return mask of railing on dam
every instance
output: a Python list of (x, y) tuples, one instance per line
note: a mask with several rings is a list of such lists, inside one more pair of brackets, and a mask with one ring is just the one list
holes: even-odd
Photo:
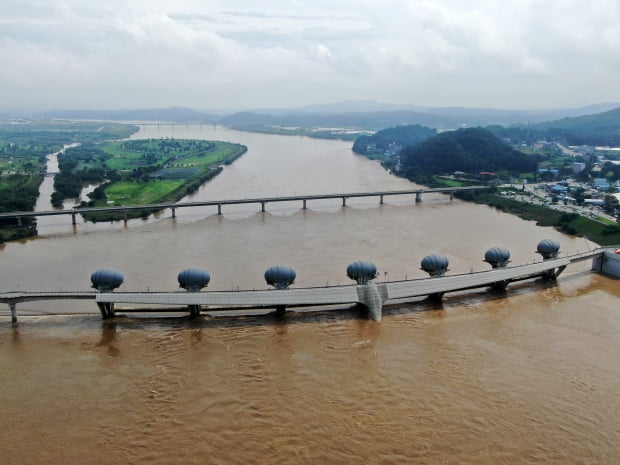
[[(259, 290), (172, 292), (157, 291), (137, 292), (113, 292), (109, 289), (98, 292), (30, 292), (24, 291), (0, 292), (0, 302), (10, 305), (12, 321), (17, 322), (16, 303), (39, 300), (82, 299), (95, 300), (104, 318), (115, 317), (115, 304), (178, 306), (168, 311), (180, 312), (187, 311), (195, 317), (203, 311), (247, 308), (275, 308), (283, 314), (286, 307), (307, 307), (343, 304), (361, 304), (368, 309), (370, 318), (380, 321), (384, 302), (424, 296), (440, 298), (447, 293), (487, 287), (504, 290), (510, 283), (529, 279), (540, 278), (547, 280), (555, 280), (565, 268), (572, 264), (591, 259), (593, 263), (592, 269), (620, 278), (620, 256), (616, 247), (603, 247), (582, 253), (544, 260), (523, 265), (495, 268), (491, 270), (390, 282), (376, 283), (372, 280), (368, 282), (348, 285), (304, 288), (269, 289)], [(160, 307), (140, 311), (167, 312)]]
[(342, 199), (342, 207), (346, 206), (347, 199), (355, 198), (374, 197), (379, 198), (379, 203), (383, 205), (385, 197), (393, 196), (414, 195), (416, 202), (420, 202), (423, 194), (439, 193), (448, 194), (452, 200), (454, 193), (488, 189), (488, 186), (467, 186), (465, 187), (439, 188), (365, 192), (303, 195), (215, 200), (195, 202), (146, 204), (122, 206), (94, 207), (78, 208), (70, 210), (56, 210), (33, 212), (12, 212), (0, 214), (0, 219), (16, 219), (45, 216), (71, 215), (73, 224), (75, 224), (76, 215), (88, 213), (125, 213), (125, 220), (128, 211), (156, 211), (166, 209), (172, 209), (172, 217), (176, 216), (176, 209), (185, 208), (211, 206), (216, 206), (218, 215), (222, 215), (222, 207), (226, 205), (253, 204), (260, 204), (263, 213), (266, 209), (266, 205), (270, 203), (287, 202), (302, 202), (302, 208), (307, 209), (307, 201), (331, 199)]

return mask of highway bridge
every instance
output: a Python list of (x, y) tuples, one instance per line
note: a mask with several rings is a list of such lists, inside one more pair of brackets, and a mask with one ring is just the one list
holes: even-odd
[(359, 304), (368, 310), (369, 318), (381, 321), (383, 304), (393, 301), (426, 296), (440, 299), (447, 293), (482, 288), (505, 289), (510, 283), (532, 279), (554, 280), (570, 265), (587, 260), (592, 260), (592, 270), (620, 278), (620, 254), (616, 253), (618, 247), (604, 247), (581, 253), (518, 266), (510, 266), (484, 271), (408, 280), (379, 283), (372, 281), (365, 284), (303, 288), (228, 291), (172, 292), (30, 292), (24, 291), (0, 292), (0, 302), (9, 305), (13, 322), (17, 322), (17, 303), (37, 300), (90, 299), (96, 302), (104, 319), (115, 317), (115, 304), (129, 304), (133, 306), (156, 305), (160, 307), (123, 309), (123, 312), (139, 311), (166, 312), (188, 312), (194, 317), (204, 312), (228, 310), (273, 308), (283, 315), (287, 307), (322, 307), (339, 304)]
[(416, 202), (421, 202), (423, 194), (439, 193), (448, 194), (451, 200), (456, 192), (483, 190), (489, 186), (465, 186), (467, 187), (435, 188), (388, 191), (303, 195), (216, 200), (193, 202), (145, 204), (139, 205), (83, 208), (68, 210), (57, 210), (33, 212), (12, 212), (0, 214), (0, 219), (17, 219), (19, 223), (22, 218), (28, 218), (44, 216), (56, 216), (60, 215), (71, 216), (73, 224), (76, 224), (76, 215), (87, 213), (97, 213), (114, 212), (124, 214), (124, 220), (127, 221), (127, 212), (132, 211), (159, 211), (165, 209), (171, 209), (173, 219), (176, 215), (176, 209), (185, 208), (211, 206), (216, 206), (218, 215), (222, 215), (222, 207), (226, 205), (251, 204), (261, 205), (261, 211), (266, 212), (266, 204), (284, 202), (302, 202), (302, 208), (306, 210), (308, 201), (331, 199), (342, 199), (342, 207), (346, 206), (347, 199), (354, 198), (375, 197), (379, 199), (379, 203), (383, 205), (385, 197), (393, 196), (414, 195)]

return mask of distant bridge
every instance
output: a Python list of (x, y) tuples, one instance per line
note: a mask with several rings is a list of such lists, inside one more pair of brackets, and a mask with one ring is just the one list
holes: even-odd
[(225, 291), (185, 292), (163, 292), (159, 291), (139, 292), (32, 292), (23, 291), (0, 292), (0, 303), (9, 304), (13, 323), (17, 321), (17, 303), (40, 300), (63, 300), (86, 299), (95, 300), (104, 319), (115, 317), (115, 304), (123, 303), (134, 305), (159, 305), (159, 308), (122, 309), (123, 312), (188, 312), (193, 316), (198, 316), (201, 312), (244, 309), (274, 308), (282, 315), (287, 307), (310, 307), (343, 304), (360, 304), (367, 308), (371, 319), (381, 321), (383, 304), (392, 301), (424, 296), (434, 297), (439, 300), (447, 293), (487, 287), (498, 289), (504, 289), (513, 282), (539, 278), (550, 281), (555, 280), (569, 265), (591, 259), (593, 270), (620, 278), (620, 255), (615, 252), (616, 247), (605, 247), (586, 252), (524, 265), (499, 268), (486, 271), (381, 283), (371, 281), (367, 284), (303, 288)]
[(68, 210), (57, 210), (33, 212), (13, 212), (0, 214), (0, 219), (17, 219), (20, 223), (22, 218), (28, 218), (46, 216), (71, 215), (72, 223), (76, 225), (76, 215), (87, 213), (99, 213), (110, 212), (123, 213), (125, 222), (129, 211), (157, 211), (170, 208), (172, 212), (172, 218), (176, 217), (176, 209), (193, 207), (216, 206), (218, 215), (222, 215), (222, 206), (227, 205), (250, 204), (260, 204), (262, 213), (266, 211), (266, 205), (271, 203), (301, 201), (303, 210), (307, 208), (307, 201), (330, 199), (341, 199), (343, 208), (349, 198), (378, 197), (380, 205), (384, 203), (384, 198), (390, 196), (415, 195), (415, 202), (421, 202), (423, 194), (440, 193), (449, 194), (451, 201), (455, 192), (474, 191), (488, 189), (488, 186), (468, 186), (466, 187), (438, 188), (386, 191), (306, 195), (252, 198), (175, 203), (163, 203), (122, 206), (114, 206), (91, 208), (83, 208)]

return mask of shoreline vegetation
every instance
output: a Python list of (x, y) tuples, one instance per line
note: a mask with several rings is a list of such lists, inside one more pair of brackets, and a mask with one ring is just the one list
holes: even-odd
[[(491, 185), (487, 191), (473, 192), (461, 192), (453, 194), (459, 199), (488, 206), (507, 213), (515, 215), (522, 219), (529, 221), (535, 221), (538, 226), (546, 227), (550, 226), (565, 234), (577, 237), (583, 237), (602, 246), (616, 245), (620, 244), (620, 226), (585, 217), (576, 213), (564, 212), (540, 205), (531, 204), (500, 195), (497, 187)], [(426, 179), (421, 180), (427, 187), (455, 187), (473, 184), (473, 182), (452, 180), (434, 176), (430, 181)], [(417, 182), (414, 178), (410, 180)]]
[(476, 194), (472, 197), (457, 195), (461, 199), (490, 206), (507, 213), (513, 214), (525, 220), (535, 221), (538, 226), (551, 226), (563, 233), (578, 237), (583, 237), (602, 246), (616, 245), (620, 244), (620, 227), (613, 224), (608, 224), (582, 216), (577, 213), (563, 212), (543, 206), (528, 204), (490, 192)]

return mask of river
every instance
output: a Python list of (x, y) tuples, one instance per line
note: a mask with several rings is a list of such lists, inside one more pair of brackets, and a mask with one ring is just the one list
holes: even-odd
[[(358, 461), (371, 464), (498, 464), (614, 464), (620, 462), (620, 318), (618, 281), (590, 272), (587, 262), (564, 271), (555, 285), (536, 283), (510, 286), (505, 295), (480, 292), (446, 297), (441, 305), (419, 300), (386, 308), (381, 324), (360, 319), (355, 311), (288, 313), (284, 321), (263, 317), (183, 319), (125, 318), (102, 322), (93, 302), (19, 303), (20, 324), (12, 326), (5, 308), (0, 309), (0, 408), (1, 452), (3, 464), (76, 463), (348, 464)], [(72, 226), (68, 217), (50, 217), (39, 224), (40, 237), (0, 246), (0, 289), (82, 290), (88, 288), (90, 272), (107, 266), (125, 274), (125, 290), (175, 289), (177, 272), (193, 266), (211, 272), (210, 289), (264, 288), (263, 272), (270, 266), (283, 263), (297, 270), (297, 286), (349, 283), (345, 266), (357, 259), (373, 260), (379, 270), (379, 280), (421, 277), (420, 260), (430, 252), (447, 255), (452, 273), (489, 268), (482, 260), (489, 246), (507, 246), (516, 264), (534, 260), (537, 241), (546, 238), (556, 239), (566, 254), (585, 250), (594, 245), (489, 208), (435, 195), (417, 204), (410, 198), (350, 200), (344, 209), (338, 200), (309, 203), (306, 211), (298, 204), (268, 204), (265, 214), (256, 205), (225, 206), (221, 217), (214, 208), (178, 210), (174, 220), (168, 211), (147, 220)], [(250, 150), (187, 200), (215, 199), (411, 188), (410, 182), (387, 174), (377, 163), (351, 153), (349, 142), (235, 132), (216, 126), (143, 126), (135, 136), (216, 139), (245, 144)]]

